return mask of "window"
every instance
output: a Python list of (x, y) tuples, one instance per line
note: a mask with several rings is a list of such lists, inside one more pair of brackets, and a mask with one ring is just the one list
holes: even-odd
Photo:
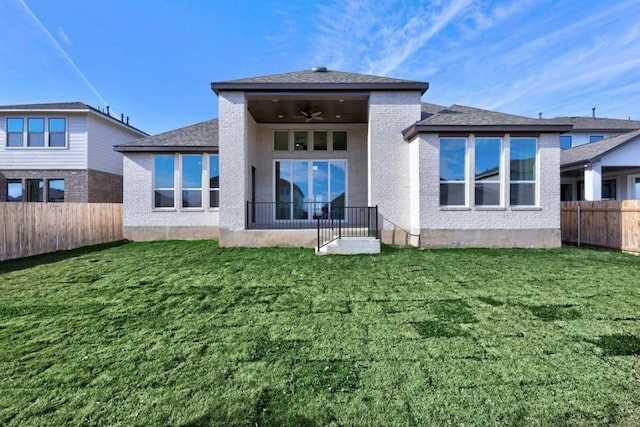
[(332, 147), (334, 151), (342, 151), (347, 150), (347, 132), (345, 131), (333, 131), (332, 137), (333, 135)]
[(209, 157), (209, 207), (214, 208), (219, 207), (219, 156), (211, 154)]
[(25, 144), (23, 142), (24, 132), (24, 119), (20, 118), (7, 118), (7, 147), (21, 147)]
[(326, 131), (314, 131), (313, 134), (313, 146), (314, 151), (326, 151), (328, 146), (327, 133)]
[(589, 138), (589, 142), (595, 142), (603, 139), (603, 136), (601, 135), (590, 135)]
[(462, 138), (444, 138), (440, 140), (440, 206), (462, 206), (466, 205), (466, 169), (465, 165), (466, 151), (466, 139)]
[(537, 142), (535, 138), (511, 138), (510, 161), (510, 204), (513, 206), (532, 206), (536, 204), (536, 162)]
[(570, 201), (572, 200), (573, 192), (573, 188), (572, 184), (561, 184), (561, 201)]
[(154, 208), (174, 208), (174, 200), (175, 162), (173, 154), (154, 155)]
[(203, 156), (199, 154), (195, 155), (181, 155), (182, 163), (182, 178), (181, 182), (182, 188), (182, 208), (202, 208), (202, 173), (203, 169), (202, 160)]
[[(63, 117), (52, 117), (48, 118), (7, 118), (7, 147), (25, 147), (43, 147), (66, 147), (67, 143), (67, 119)], [(25, 119), (26, 121), (26, 130), (25, 127)]]
[(475, 206), (501, 206), (500, 166), (501, 148), (502, 144), (500, 138), (478, 138), (475, 142)]
[(572, 136), (570, 135), (561, 135), (560, 138), (560, 148), (564, 150), (565, 149), (571, 148), (572, 144)]
[(31, 147), (44, 147), (44, 132), (45, 120), (42, 118), (27, 118), (28, 128), (27, 146)]
[(306, 131), (294, 131), (293, 136), (294, 134), (294, 150), (297, 151), (306, 151), (308, 147), (308, 132)]
[(289, 132), (287, 131), (278, 130), (274, 132), (274, 151), (289, 151)]
[(22, 180), (16, 180), (10, 179), (12, 180), (7, 180), (7, 197), (6, 202), (23, 202), (23, 191)]
[(64, 198), (65, 184), (64, 179), (48, 179), (47, 196), (47, 202), (64, 202)]
[(26, 202), (43, 202), (43, 197), (44, 187), (42, 179), (27, 179), (26, 184), (27, 182), (27, 197)]
[(66, 118), (49, 118), (49, 131), (48, 146), (53, 147), (66, 147)]
[(344, 219), (344, 207), (346, 203), (347, 175), (347, 160), (318, 160), (308, 161), (276, 160), (274, 165), (275, 171), (275, 185), (276, 219), (297, 219), (310, 220), (318, 218), (327, 218)]
[(601, 197), (604, 201), (605, 199), (612, 200), (616, 200), (617, 190), (617, 183), (616, 179), (602, 180), (601, 193)]

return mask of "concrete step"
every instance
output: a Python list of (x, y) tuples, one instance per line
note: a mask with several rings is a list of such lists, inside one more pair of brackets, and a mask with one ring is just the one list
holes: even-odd
[(345, 255), (352, 254), (371, 254), (380, 253), (380, 240), (372, 237), (342, 237), (344, 238), (337, 239), (319, 249), (316, 248), (316, 255), (339, 254)]

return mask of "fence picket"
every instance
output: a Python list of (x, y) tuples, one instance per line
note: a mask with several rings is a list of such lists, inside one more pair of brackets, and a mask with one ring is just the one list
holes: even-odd
[(72, 249), (84, 246), (110, 242), (123, 239), (122, 204), (110, 204), (94, 203), (90, 204), (76, 203), (0, 203), (0, 261), (62, 250)]

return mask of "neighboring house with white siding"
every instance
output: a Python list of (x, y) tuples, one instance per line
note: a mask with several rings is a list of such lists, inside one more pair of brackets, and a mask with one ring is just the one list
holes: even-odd
[(128, 124), (128, 119), (118, 119), (80, 102), (33, 104), (0, 106), (0, 201), (77, 202), (122, 202), (122, 155), (113, 150), (112, 146), (144, 137), (148, 135)]
[(331, 71), (319, 67), (312, 70), (214, 83), (210, 85), (218, 97), (219, 119), (117, 146), (116, 150), (124, 153), (124, 238), (139, 240), (182, 238), (218, 238), (221, 246), (315, 246), (319, 243), (317, 225), (342, 224), (346, 233), (375, 222), (378, 237), (384, 242), (407, 244), (423, 247), (551, 247), (560, 246), (559, 136), (572, 129), (572, 124), (516, 116), (462, 106), (445, 107), (420, 102), (429, 85), (424, 82)]

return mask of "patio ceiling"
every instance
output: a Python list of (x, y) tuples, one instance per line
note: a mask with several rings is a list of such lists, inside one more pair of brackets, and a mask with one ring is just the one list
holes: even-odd
[(307, 123), (306, 118), (301, 114), (301, 110), (311, 113), (321, 112), (323, 114), (314, 116), (323, 120), (314, 119), (308, 122), (315, 124), (340, 123), (368, 123), (368, 96), (361, 94), (337, 93), (326, 94), (306, 93), (265, 93), (263, 94), (248, 94), (246, 97), (249, 111), (257, 123)]

